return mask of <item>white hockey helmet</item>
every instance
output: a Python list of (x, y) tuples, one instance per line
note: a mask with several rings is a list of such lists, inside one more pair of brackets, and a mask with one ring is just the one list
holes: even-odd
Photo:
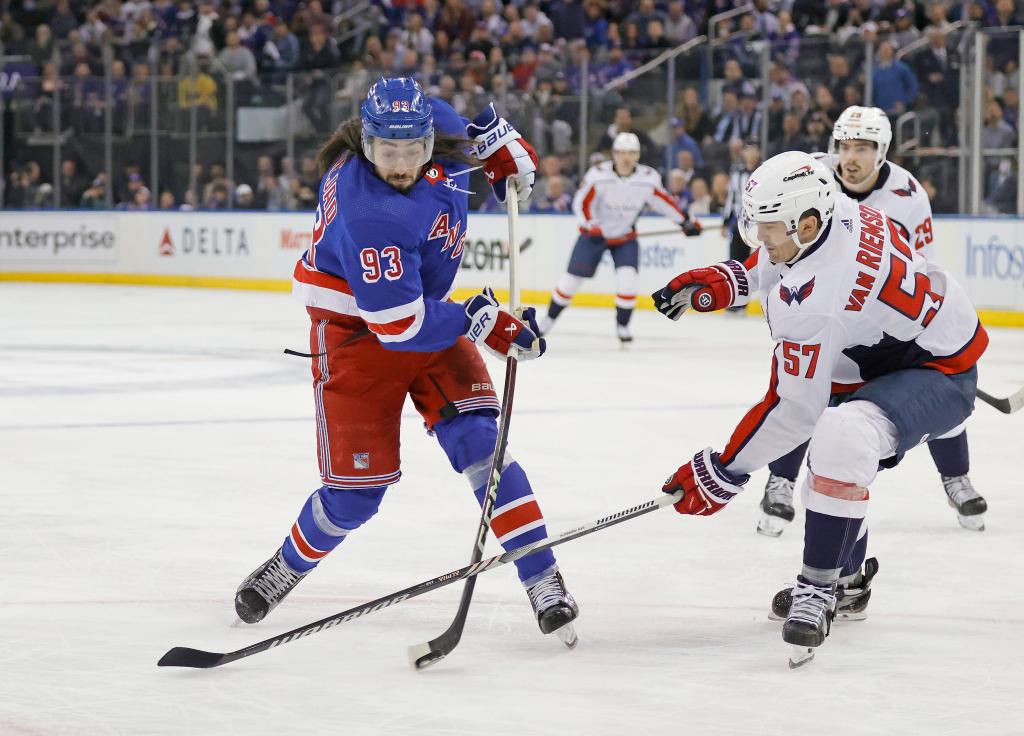
[(757, 235), (758, 223), (784, 222), (787, 231), (801, 253), (810, 243), (801, 243), (796, 235), (799, 221), (809, 209), (818, 212), (822, 231), (832, 219), (836, 196), (834, 178), (823, 163), (809, 154), (797, 151), (789, 151), (774, 156), (759, 166), (749, 177), (742, 198), (742, 213), (740, 217), (740, 234), (753, 250), (763, 245)]
[(629, 132), (620, 132), (615, 137), (612, 144), (612, 151), (631, 152), (639, 153), (641, 149), (639, 138), (636, 134)]
[(829, 153), (837, 153), (839, 140), (866, 140), (876, 143), (877, 149), (874, 171), (878, 171), (886, 160), (886, 155), (892, 139), (892, 130), (890, 122), (884, 111), (876, 107), (851, 106), (845, 109), (834, 125), (829, 145)]

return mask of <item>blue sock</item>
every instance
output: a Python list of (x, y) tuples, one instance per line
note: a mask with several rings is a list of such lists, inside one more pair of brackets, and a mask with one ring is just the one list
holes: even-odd
[[(802, 576), (815, 584), (826, 585), (839, 580), (846, 561), (851, 559), (863, 519), (833, 516), (824, 514), (807, 509), (805, 513), (805, 529)], [(864, 543), (866, 549), (866, 536)]]
[(283, 556), (288, 565), (297, 572), (306, 572), (312, 569), (349, 534), (371, 518), (376, 513), (387, 487), (378, 487), (356, 490), (331, 488), (324, 486), (313, 493), (307, 500), (283, 545)]
[(966, 430), (954, 437), (946, 439), (935, 439), (928, 442), (928, 448), (936, 467), (941, 475), (951, 477), (966, 475), (969, 471), (969, 453), (967, 435)]
[[(525, 472), (506, 452), (491, 520), (491, 531), (505, 550), (510, 550), (546, 538), (546, 529), (542, 515)], [(433, 428), (438, 440), (456, 471), (465, 474), (478, 500), (482, 504), (488, 485), (487, 475), (497, 436), (496, 420), (490, 414), (467, 413), (439, 423)], [(555, 557), (550, 549), (514, 561), (520, 578), (528, 586), (555, 568)]]

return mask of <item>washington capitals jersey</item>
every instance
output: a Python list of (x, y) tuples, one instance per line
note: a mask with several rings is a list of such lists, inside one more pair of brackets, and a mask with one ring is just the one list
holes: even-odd
[(809, 438), (832, 393), (849, 392), (875, 378), (902, 369), (920, 367), (955, 375), (972, 368), (984, 351), (989, 340), (962, 286), (913, 248), (894, 219), (874, 208), (840, 196), (827, 229), (791, 265), (771, 263), (763, 247), (754, 252), (745, 264), (726, 262), (737, 292), (736, 304), (744, 304), (757, 292), (775, 342), (768, 393), (740, 422), (721, 457), (730, 474), (749, 473), (784, 455)]
[(581, 232), (592, 232), (596, 235), (595, 228), (611, 244), (626, 242), (636, 237), (634, 226), (637, 219), (646, 205), (677, 223), (682, 223), (685, 217), (669, 193), (662, 188), (659, 173), (649, 166), (639, 164), (631, 175), (623, 177), (615, 172), (612, 161), (604, 161), (590, 168), (586, 173), (582, 183), (573, 200), (573, 210), (581, 224)]
[[(907, 241), (929, 261), (934, 260), (932, 210), (928, 196), (923, 187), (908, 170), (887, 160), (882, 166), (874, 186), (867, 192), (859, 193), (846, 189), (836, 176), (836, 184), (846, 196), (883, 212), (900, 226)], [(834, 172), (838, 166), (838, 154), (814, 154)]]
[[(468, 196), (454, 178), (467, 167), (452, 161), (431, 161), (425, 173), (406, 194), (398, 191), (376, 176), (371, 163), (356, 154), (345, 154), (335, 161), (321, 181), (311, 244), (295, 267), (293, 291), (307, 306), (361, 319), (385, 347), (399, 350), (432, 351), (446, 348), (465, 332), (467, 319), (461, 304), (446, 302), (459, 268), (466, 239)], [(447, 103), (430, 97), (436, 130), (465, 138), (465, 122)]]

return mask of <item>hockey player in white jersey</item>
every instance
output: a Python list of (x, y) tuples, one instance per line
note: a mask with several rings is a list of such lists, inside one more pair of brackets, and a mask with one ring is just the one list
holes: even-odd
[(710, 515), (722, 509), (742, 488), (752, 472), (809, 440), (809, 469), (801, 490), (806, 517), (802, 567), (792, 591), (782, 638), (794, 647), (790, 665), (802, 665), (824, 641), (837, 610), (851, 602), (844, 596), (870, 572), (865, 564), (866, 538), (859, 534), (867, 512), (870, 486), (880, 467), (893, 467), (908, 450), (961, 424), (974, 411), (978, 361), (989, 340), (963, 288), (940, 268), (916, 253), (895, 221), (876, 208), (837, 195), (835, 180), (825, 165), (806, 153), (786, 152), (768, 160), (752, 174), (743, 195), (742, 235), (755, 251), (745, 263), (730, 261), (683, 273), (653, 295), (657, 309), (675, 320), (690, 306), (704, 313), (746, 303), (758, 293), (775, 344), (767, 394), (742, 419), (720, 454), (709, 447), (698, 452), (665, 482), (663, 491), (685, 493), (674, 507), (683, 514)]
[[(892, 137), (890, 122), (880, 108), (852, 106), (846, 109), (835, 124), (828, 154), (815, 154), (833, 173), (840, 191), (843, 195), (882, 211), (896, 223), (907, 242), (930, 262), (935, 260), (931, 206), (925, 190), (907, 170), (885, 159)], [(928, 448), (938, 471), (950, 506), (955, 510), (960, 525), (967, 529), (980, 531), (984, 529), (985, 499), (974, 489), (969, 477), (969, 457), (966, 431), (962, 424), (941, 437), (935, 437), (928, 442)], [(770, 475), (760, 505), (762, 514), (757, 527), (759, 533), (777, 537), (794, 517), (793, 494), (796, 480), (807, 449), (806, 444), (769, 464)]]
[(605, 251), (610, 251), (615, 266), (617, 335), (624, 345), (632, 340), (629, 324), (636, 301), (636, 290), (639, 261), (639, 251), (635, 223), (644, 207), (648, 206), (680, 225), (685, 236), (700, 235), (701, 225), (677, 206), (675, 201), (662, 186), (659, 174), (651, 167), (638, 163), (641, 152), (639, 138), (633, 133), (618, 133), (612, 144), (612, 161), (606, 161), (589, 168), (573, 201), (573, 210), (580, 223), (580, 235), (572, 253), (567, 271), (560, 279), (552, 294), (547, 316), (540, 324), (541, 333), (547, 334), (560, 314), (568, 305), (584, 280), (593, 276)]

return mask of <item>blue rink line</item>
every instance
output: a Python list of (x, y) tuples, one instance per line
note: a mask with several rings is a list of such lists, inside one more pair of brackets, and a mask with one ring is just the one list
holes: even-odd
[[(264, 424), (300, 422), (315, 422), (313, 415), (304, 417), (261, 417), (253, 418), (144, 421), (102, 422), (81, 423), (0, 425), (0, 432), (45, 430), (110, 429), (135, 428)], [(516, 410), (515, 415), (587, 415), (591, 414), (654, 413), (733, 410), (748, 409), (750, 405), (737, 403), (727, 404), (697, 405), (666, 405), (631, 407), (580, 408), (520, 409)], [(402, 419), (419, 419), (419, 414), (402, 412)]]

